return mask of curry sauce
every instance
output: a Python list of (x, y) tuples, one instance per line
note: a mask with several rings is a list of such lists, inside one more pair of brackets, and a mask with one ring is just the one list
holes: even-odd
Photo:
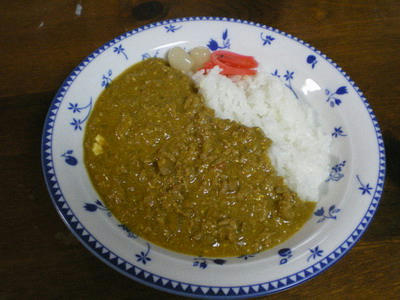
[(233, 121), (219, 119), (214, 116), (214, 111), (206, 106), (203, 99), (188, 76), (170, 67), (163, 60), (152, 58), (139, 63), (131, 67), (112, 82), (100, 96), (88, 121), (84, 141), (84, 159), (92, 183), (106, 205), (118, 220), (139, 236), (167, 249), (193, 255), (218, 257), (251, 254), (270, 248), (284, 241), (301, 228), (313, 211), (315, 203), (303, 201), (284, 184), (283, 178), (277, 175), (267, 155), (267, 151), (271, 142), (259, 128), (250, 128)]

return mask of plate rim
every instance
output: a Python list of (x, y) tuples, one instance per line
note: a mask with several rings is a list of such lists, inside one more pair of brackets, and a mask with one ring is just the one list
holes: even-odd
[[(331, 59), (310, 44), (292, 35), (269, 26), (251, 21), (233, 18), (205, 16), (199, 17), (187, 17), (171, 19), (150, 23), (126, 32), (105, 43), (87, 56), (77, 65), (65, 79), (52, 100), (47, 113), (42, 131), (41, 146), (41, 164), (46, 186), (57, 212), (67, 227), (80, 242), (94, 255), (113, 269), (138, 282), (159, 290), (184, 296), (208, 298), (240, 298), (255, 297), (279, 292), (296, 286), (307, 281), (323, 272), (337, 262), (356, 244), (368, 227), (377, 211), (383, 190), (386, 173), (386, 158), (383, 137), (375, 115), (368, 101), (353, 80)], [(229, 22), (252, 26), (269, 30), (298, 42), (323, 58), (337, 70), (342, 75), (355, 91), (367, 110), (374, 129), (379, 153), (378, 166), (378, 176), (376, 186), (367, 210), (360, 222), (350, 234), (337, 248), (320, 260), (301, 271), (270, 281), (248, 285), (232, 286), (215, 286), (194, 284), (178, 281), (154, 274), (128, 262), (111, 251), (94, 237), (76, 217), (72, 212), (60, 189), (53, 165), (52, 144), (54, 121), (60, 105), (68, 89), (79, 74), (87, 65), (105, 50), (131, 36), (149, 29), (170, 24), (189, 21), (206, 21)], [(321, 268), (321, 262), (326, 259), (328, 261)], [(144, 271), (151, 274), (144, 278)], [(114, 254), (114, 259), (109, 257), (110, 252)], [(295, 282), (288, 278), (296, 276)], [(282, 279), (286, 279), (286, 284), (281, 283)], [(304, 273), (303, 279), (298, 273)], [(168, 281), (164, 285), (162, 278)], [(171, 282), (177, 283), (174, 288)], [(77, 228), (78, 223), (83, 230)], [(205, 293), (202, 288), (209, 289)], [(271, 284), (276, 282), (276, 288)], [(334, 258), (327, 259), (333, 254)], [(214, 293), (213, 288), (219, 289)], [(312, 273), (305, 270), (312, 269)], [(66, 204), (68, 208), (62, 208)], [(89, 241), (91, 237), (95, 241)], [(120, 259), (123, 263), (117, 263)], [(242, 289), (248, 289), (248, 293)], [(225, 293), (223, 289), (229, 289)], [(232, 289), (238, 289), (237, 293)], [(267, 289), (261, 285), (268, 286)], [(258, 287), (256, 292), (254, 286)], [(101, 247), (96, 247), (99, 243)], [(366, 217), (369, 212), (370, 216)], [(102, 253), (105, 248), (106, 252)], [(358, 229), (361, 225), (362, 229)]]

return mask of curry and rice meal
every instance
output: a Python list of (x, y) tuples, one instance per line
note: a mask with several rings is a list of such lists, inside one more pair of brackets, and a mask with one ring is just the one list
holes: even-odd
[[(156, 58), (147, 59), (130, 67), (110, 84), (98, 98), (87, 125), (84, 140), (84, 159), (91, 180), (100, 197), (118, 220), (139, 236), (167, 249), (191, 255), (218, 257), (237, 256), (259, 252), (283, 242), (300, 229), (311, 216), (318, 198), (318, 187), (328, 174), (330, 140), (316, 124), (308, 107), (301, 106), (280, 82), (272, 80), (269, 75), (256, 71), (257, 64), (253, 58), (224, 51), (216, 51), (210, 55), (206, 50), (197, 47), (190, 54), (174, 49), (169, 52), (168, 61)], [(289, 111), (283, 109), (292, 101)]]

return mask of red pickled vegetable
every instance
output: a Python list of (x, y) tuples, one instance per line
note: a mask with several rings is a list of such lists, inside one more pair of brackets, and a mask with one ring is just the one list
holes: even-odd
[(251, 56), (247, 56), (227, 51), (221, 50), (213, 52), (210, 56), (210, 60), (204, 64), (202, 69), (206, 71), (218, 65), (222, 70), (220, 74), (229, 76), (232, 75), (255, 75), (257, 70), (254, 70), (258, 65), (257, 61)]
[(254, 75), (258, 72), (256, 70), (252, 69), (238, 68), (234, 68), (230, 67), (229, 69), (226, 68), (221, 71), (220, 74), (225, 75)]
[(207, 69), (205, 70), (209, 69), (213, 69), (211, 68), (215, 67), (215, 64), (212, 63), (210, 59), (209, 61), (208, 61), (204, 64), (202, 69)]
[(257, 71), (246, 68), (242, 68), (231, 66), (227, 64), (222, 62), (219, 60), (217, 55), (212, 55), (215, 53), (212, 53), (210, 57), (211, 61), (214, 65), (218, 65), (222, 70), (219, 74), (226, 75), (255, 75)]
[(247, 56), (238, 54), (233, 52), (221, 50), (217, 50), (219, 51), (216, 51), (211, 54), (212, 56), (216, 56), (219, 61), (228, 65), (240, 68), (256, 68), (258, 65), (257, 61), (251, 56)]

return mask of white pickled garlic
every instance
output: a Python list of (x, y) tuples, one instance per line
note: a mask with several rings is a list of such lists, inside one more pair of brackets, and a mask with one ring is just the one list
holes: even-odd
[(167, 56), (168, 61), (171, 67), (182, 71), (183, 72), (189, 72), (192, 68), (193, 63), (191, 58), (187, 52), (183, 49), (179, 47), (174, 47), (169, 50)]

